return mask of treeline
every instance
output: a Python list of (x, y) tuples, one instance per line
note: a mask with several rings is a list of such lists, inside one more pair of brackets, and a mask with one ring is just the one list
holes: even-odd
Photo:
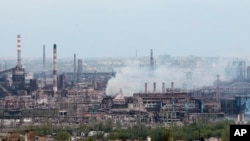
[[(152, 127), (141, 124), (122, 126), (119, 122), (114, 124), (111, 120), (107, 120), (109, 121), (89, 124), (81, 124), (77, 127), (66, 126), (60, 125), (62, 126), (52, 126), (51, 122), (46, 121), (43, 125), (37, 126), (32, 126), (20, 129), (20, 132), (24, 132), (24, 130), (30, 129), (34, 130), (36, 135), (41, 136), (51, 135), (54, 134), (57, 140), (64, 140), (72, 136), (80, 135), (85, 134), (85, 140), (91, 140), (98, 139), (105, 140), (103, 139), (110, 140), (120, 139), (123, 140), (129, 139), (134, 140), (134, 139), (141, 140), (145, 140), (149, 136), (152, 141), (156, 141), (161, 140), (161, 141), (182, 140), (186, 140), (188, 141), (197, 140), (202, 137), (206, 138), (213, 137), (217, 137), (222, 138), (223, 141), (229, 141), (229, 125), (234, 123), (234, 121), (229, 121), (227, 120), (209, 124), (205, 123), (196, 123), (180, 126), (173, 124), (167, 127), (158, 126)], [(96, 135), (88, 137), (88, 133), (91, 131), (104, 131)]]
[(196, 140), (202, 137), (206, 138), (215, 137), (222, 138), (223, 141), (229, 141), (229, 128), (230, 124), (234, 124), (235, 123), (234, 121), (224, 120), (223, 121), (219, 121), (215, 123), (209, 123), (211, 124), (201, 122), (199, 123), (195, 123), (180, 127), (175, 126), (170, 129), (174, 132), (173, 133), (174, 139), (181, 139), (190, 141), (192, 140)]

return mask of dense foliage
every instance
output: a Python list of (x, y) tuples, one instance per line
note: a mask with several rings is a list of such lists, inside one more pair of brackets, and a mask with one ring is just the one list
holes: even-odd
[(179, 127), (175, 126), (171, 128), (173, 132), (173, 135), (175, 139), (180, 139), (193, 140), (198, 139), (202, 137), (206, 138), (215, 137), (219, 137), (219, 138), (223, 137), (223, 141), (230, 141), (226, 138), (229, 137), (229, 126), (230, 124), (234, 124), (234, 121), (229, 121), (225, 120), (227, 121), (219, 121), (215, 123), (209, 123), (211, 124), (203, 123), (195, 123), (181, 127)]
[[(235, 123), (232, 121), (219, 121), (215, 123), (209, 123), (211, 124), (203, 123), (195, 123), (181, 126), (177, 126), (174, 124), (167, 127), (157, 126), (152, 127), (141, 124), (131, 125), (122, 125), (119, 122), (115, 124), (110, 120), (103, 122), (88, 124), (81, 124), (77, 127), (71, 126), (53, 126), (47, 119), (43, 125), (37, 126), (26, 127), (26, 128), (31, 128), (35, 130), (36, 135), (42, 136), (55, 134), (54, 135), (57, 140), (67, 140), (70, 136), (81, 135), (83, 132), (85, 135), (87, 140), (102, 139), (106, 138), (112, 140), (119, 139), (123, 140), (130, 139), (146, 140), (147, 136), (151, 137), (152, 141), (163, 140), (161, 141), (181, 140), (185, 140), (189, 141), (193, 140), (197, 140), (201, 137), (207, 138), (212, 137), (217, 137), (222, 138), (223, 141), (229, 141), (229, 125)], [(87, 136), (90, 131), (103, 131), (103, 132), (91, 137), (87, 137)], [(108, 132), (108, 136), (103, 135)], [(23, 131), (26, 129), (19, 129)]]

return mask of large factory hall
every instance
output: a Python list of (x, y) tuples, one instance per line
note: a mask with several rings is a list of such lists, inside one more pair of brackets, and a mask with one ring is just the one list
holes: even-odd
[[(57, 46), (55, 43), (52, 48), (53, 54), (53, 71), (46, 70), (45, 46), (43, 46), (43, 70), (38, 72), (34, 72), (33, 76), (28, 76), (22, 64), (21, 53), (21, 36), (17, 34), (17, 61), (16, 66), (0, 71), (0, 121), (2, 126), (34, 125), (43, 123), (45, 119), (49, 119), (53, 124), (78, 124), (82, 122), (87, 123), (98, 121), (104, 121), (110, 119), (115, 122), (119, 122), (123, 125), (141, 123), (152, 125), (158, 124), (162, 125), (187, 123), (191, 123), (199, 121), (206, 122), (212, 122), (222, 118), (229, 118), (233, 119), (239, 124), (244, 124), (250, 113), (250, 103), (249, 99), (250, 89), (250, 68), (245, 61), (235, 60), (227, 69), (227, 71), (232, 71), (237, 75), (229, 81), (222, 81), (219, 74), (215, 77), (213, 85), (190, 89), (178, 88), (175, 87), (175, 82), (168, 82), (156, 83), (155, 81), (149, 82), (141, 82), (144, 87), (140, 88), (142, 92), (135, 92), (130, 96), (123, 92), (122, 87), (119, 92), (109, 95), (106, 94), (106, 90), (109, 80), (115, 77), (117, 72), (113, 71), (107, 72), (87, 72), (83, 71), (83, 59), (77, 59), (75, 53), (72, 67), (74, 72), (63, 72), (58, 70), (57, 57)], [(148, 60), (149, 72), (154, 70), (156, 66), (153, 54), (153, 50), (151, 50)], [(191, 73), (188, 74), (187, 80), (191, 77)], [(161, 86), (161, 90), (157, 90), (157, 86)]]

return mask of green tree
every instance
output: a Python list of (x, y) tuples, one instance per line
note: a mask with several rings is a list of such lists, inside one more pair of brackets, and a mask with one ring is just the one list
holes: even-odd
[(222, 141), (230, 141), (230, 137), (229, 139), (230, 135), (229, 131), (230, 133), (229, 129), (230, 131), (229, 126), (227, 126), (223, 129), (222, 133), (221, 138), (222, 136)]
[(110, 132), (112, 130), (113, 124), (112, 120), (110, 119), (108, 119), (105, 123), (103, 129), (104, 132)]
[(94, 138), (92, 137), (88, 137), (87, 136), (86, 141), (94, 141)]
[(169, 129), (162, 129), (162, 130), (160, 134), (160, 140), (165, 141), (173, 141), (173, 134), (171, 130)]
[(65, 131), (61, 131), (57, 133), (56, 140), (59, 141), (68, 141), (70, 138), (70, 134), (67, 132)]

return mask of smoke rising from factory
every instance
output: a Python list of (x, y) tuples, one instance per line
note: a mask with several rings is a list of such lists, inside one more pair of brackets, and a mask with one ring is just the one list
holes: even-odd
[(145, 83), (147, 83), (147, 89), (148, 93), (153, 92), (153, 83), (156, 82), (156, 92), (162, 92), (162, 84), (164, 81), (166, 90), (171, 88), (171, 82), (174, 82), (174, 87), (182, 89), (182, 90), (187, 89), (187, 90), (204, 86), (211, 86), (216, 79), (216, 75), (220, 74), (220, 80), (224, 80), (226, 79), (224, 75), (225, 71), (226, 64), (227, 64), (225, 60), (219, 59), (218, 60), (209, 62), (205, 61), (195, 61), (194, 60), (195, 64), (193, 68), (185, 68), (184, 65), (174, 65), (173, 61), (167, 62), (162, 61), (159, 57), (157, 62), (163, 62), (161, 63), (157, 63), (154, 70), (152, 71), (149, 64), (141, 65), (142, 62), (133, 60), (130, 60), (126, 62), (127, 65), (119, 70), (117, 70), (116, 76), (109, 80), (106, 92), (107, 95), (115, 95), (120, 92), (121, 88), (125, 96), (130, 96), (134, 93), (140, 92), (144, 92)]

